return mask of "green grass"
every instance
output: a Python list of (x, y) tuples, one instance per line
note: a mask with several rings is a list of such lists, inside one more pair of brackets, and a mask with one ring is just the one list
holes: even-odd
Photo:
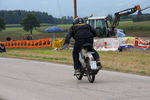
[[(146, 75), (150, 76), (150, 62), (149, 64), (150, 58), (150, 51), (146, 51), (136, 50), (132, 49), (134, 50), (130, 50), (122, 52), (115, 52), (109, 51), (105, 52), (103, 51), (99, 52), (99, 53), (101, 57), (102, 64), (104, 69), (116, 71), (122, 72), (133, 73), (137, 74)], [(50, 48), (31, 48), (33, 49), (27, 48), (9, 48), (11, 49), (7, 49), (7, 53), (4, 53), (0, 54), (0, 57), (12, 57), (17, 58), (28, 59), (44, 61), (59, 63), (68, 64), (73, 64), (72, 59), (72, 50), (66, 50), (56, 51)]]
[[(11, 37), (13, 41), (14, 40), (22, 40), (26, 39), (27, 35), (31, 34), (29, 33), (31, 32), (27, 32), (23, 30), (23, 27), (7, 27), (6, 29), (0, 32), (0, 41), (5, 41), (6, 39), (6, 37)], [(36, 30), (34, 28), (32, 35), (33, 33), (33, 38), (36, 39), (40, 39), (40, 37), (43, 38), (49, 38), (47, 37), (51, 38), (52, 37), (54, 33), (45, 33), (43, 30), (49, 27), (52, 27), (50, 26), (40, 26), (42, 27), (37, 27)], [(63, 34), (66, 32), (61, 32), (63, 33), (57, 33), (59, 34)]]
[(121, 21), (118, 23), (122, 24), (127, 23), (131, 23), (133, 22), (128, 20), (126, 21)]
[[(5, 41), (6, 39), (6, 37), (10, 37), (14, 40), (23, 40), (26, 36), (30, 34), (29, 32), (24, 31), (22, 27), (12, 27), (8, 28), (5, 28), (7, 29), (1, 32), (0, 33), (0, 39), (1, 41)], [(36, 30), (33, 30), (33, 33), (34, 35), (45, 34)]]
[(138, 22), (137, 22), (128, 21), (124, 23), (120, 23), (118, 27), (125, 30), (139, 30), (150, 31), (150, 21)]
[(127, 36), (142, 37), (149, 37), (150, 39), (150, 21), (136, 22), (128, 21), (126, 22), (121, 22), (118, 27), (119, 28), (125, 30), (125, 31), (127, 35)]
[[(9, 27), (11, 28), (6, 28), (4, 31), (0, 32), (1, 37), (3, 35), (15, 36), (20, 35), (30, 34), (30, 33), (23, 30), (23, 27)], [(33, 34), (41, 34), (41, 32), (36, 31), (38, 30), (33, 30)]]

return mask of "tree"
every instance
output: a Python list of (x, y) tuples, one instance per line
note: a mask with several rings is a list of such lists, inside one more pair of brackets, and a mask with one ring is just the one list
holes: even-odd
[(62, 18), (58, 18), (54, 17), (51, 15), (50, 15), (46, 12), (33, 11), (17, 10), (0, 10), (0, 17), (1, 17), (5, 19), (5, 23), (8, 24), (20, 24), (21, 22), (24, 18), (26, 16), (29, 14), (32, 14), (36, 16), (36, 17), (40, 22), (40, 23), (55, 24), (71, 24), (73, 20), (73, 18), (74, 17), (70, 16), (65, 17), (65, 20), (62, 16)]
[(5, 28), (5, 24), (4, 19), (0, 17), (0, 31), (4, 30)]
[(113, 16), (110, 14), (109, 13), (107, 17), (108, 19), (108, 20), (110, 23), (111, 25), (113, 21)]
[(23, 20), (21, 24), (24, 28), (24, 30), (28, 32), (29, 30), (30, 32), (31, 36), (32, 34), (33, 28), (40, 27), (40, 23), (35, 16), (36, 15), (30, 14), (28, 14)]
[(135, 16), (132, 18), (133, 22), (135, 22), (146, 21), (150, 20), (150, 14), (145, 14), (141, 15)]

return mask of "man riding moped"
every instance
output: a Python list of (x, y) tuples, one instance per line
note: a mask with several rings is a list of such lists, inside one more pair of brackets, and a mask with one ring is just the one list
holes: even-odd
[[(81, 51), (83, 44), (88, 43), (92, 44), (92, 48), (93, 46), (93, 44), (94, 36), (95, 38), (97, 33), (95, 29), (88, 24), (86, 24), (83, 18), (77, 18), (75, 19), (74, 20), (73, 24), (70, 28), (65, 38), (65, 41), (63, 46), (62, 49), (67, 48), (70, 42), (70, 40), (72, 37), (75, 41), (73, 49), (73, 54), (72, 52), (74, 65), (75, 73), (76, 74), (80, 74), (80, 70), (82, 69), (82, 66), (79, 60), (79, 52)], [(97, 61), (97, 65), (100, 71), (101, 67), (102, 68), (100, 60), (100, 56), (99, 55), (93, 47), (91, 51), (94, 52), (93, 55), (94, 59)]]

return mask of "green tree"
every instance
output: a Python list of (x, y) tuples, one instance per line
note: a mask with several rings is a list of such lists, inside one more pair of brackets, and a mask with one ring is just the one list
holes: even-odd
[(4, 19), (0, 17), (0, 31), (4, 30), (5, 28), (5, 24)]
[(109, 13), (107, 17), (108, 19), (108, 20), (110, 23), (111, 25), (113, 21), (113, 16), (110, 14)]
[(33, 28), (40, 27), (40, 22), (39, 22), (34, 14), (28, 14), (23, 20), (21, 24), (24, 28), (24, 30), (28, 32), (29, 30), (31, 35), (32, 35)]

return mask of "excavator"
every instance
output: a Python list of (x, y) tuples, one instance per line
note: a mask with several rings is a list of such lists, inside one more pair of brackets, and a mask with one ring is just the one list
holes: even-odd
[(141, 9), (140, 5), (136, 5), (135, 7), (126, 9), (115, 13), (114, 16), (115, 16), (113, 21), (111, 25), (108, 24), (108, 17), (90, 17), (87, 19), (87, 23), (91, 25), (93, 27), (98, 31), (98, 37), (110, 37), (112, 36), (111, 32), (112, 34), (112, 29), (113, 31), (115, 27), (116, 28), (119, 24), (120, 18), (122, 16), (127, 16), (136, 12), (137, 11), (141, 10)]

